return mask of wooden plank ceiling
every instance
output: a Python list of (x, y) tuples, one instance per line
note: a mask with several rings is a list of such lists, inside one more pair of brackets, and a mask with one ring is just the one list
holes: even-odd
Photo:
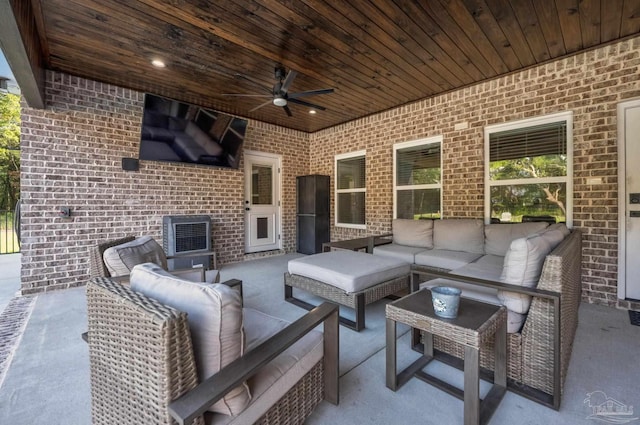
[[(346, 0), (334, 1), (300, 0), (207, 1), (197, 0), (32, 0), (45, 67), (75, 75), (195, 103), (221, 111), (308, 132), (312, 132), (410, 102), (637, 34), (640, 30), (640, 0)], [(268, 100), (275, 81), (274, 69), (277, 64), (299, 72), (288, 93), (334, 87), (335, 93), (302, 98), (327, 108), (311, 116), (308, 107), (290, 103), (291, 117), (280, 107), (270, 104), (251, 112), (253, 108)], [(225, 93), (262, 94), (268, 98), (222, 96)], [(151, 67), (152, 59), (162, 59), (167, 65), (165, 69)]]

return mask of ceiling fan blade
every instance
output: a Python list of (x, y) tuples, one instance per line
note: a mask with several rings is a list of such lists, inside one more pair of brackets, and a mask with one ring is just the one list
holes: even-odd
[(272, 100), (268, 100), (270, 101), (265, 102), (250, 110), (247, 112), (253, 112), (260, 108), (261, 108), (268, 105), (272, 103)]
[(269, 94), (263, 94), (265, 95), (259, 94), (251, 94), (233, 93), (224, 93), (220, 94), (223, 96), (227, 96), (246, 97), (254, 97), (269, 98), (273, 96)]
[(288, 100), (289, 102), (309, 107), (315, 109), (324, 111), (327, 108), (318, 105), (303, 101), (302, 100), (289, 98)]
[(293, 70), (290, 70), (285, 79), (283, 82), (281, 89), (282, 92), (287, 93), (290, 86), (297, 75), (297, 72)]
[(265, 85), (264, 84), (252, 78), (242, 74), (236, 73), (235, 76), (236, 78), (243, 79), (259, 87), (264, 91), (267, 91), (268, 93), (272, 93), (272, 89), (265, 87)]
[(306, 91), (302, 92), (292, 93), (288, 94), (288, 99), (293, 99), (301, 97), (317, 95), (328, 94), (335, 92), (333, 88), (329, 88), (327, 89), (323, 89)]
[(291, 111), (287, 105), (286, 104), (283, 108), (288, 116), (290, 117), (292, 116), (292, 112)]

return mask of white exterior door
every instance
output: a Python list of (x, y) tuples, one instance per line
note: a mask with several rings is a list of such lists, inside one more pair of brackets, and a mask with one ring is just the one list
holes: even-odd
[(619, 186), (619, 228), (618, 295), (619, 299), (631, 299), (640, 300), (640, 262), (637, 257), (640, 252), (640, 168), (638, 164), (640, 160), (640, 99), (621, 103), (618, 106), (618, 158), (619, 174), (618, 178)]
[(281, 224), (280, 191), (280, 170), (281, 156), (257, 152), (244, 151), (245, 173), (245, 252), (250, 253), (277, 249), (281, 248), (280, 228)]

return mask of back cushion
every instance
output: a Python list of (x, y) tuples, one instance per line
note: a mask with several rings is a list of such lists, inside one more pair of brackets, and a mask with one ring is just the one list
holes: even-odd
[[(135, 267), (131, 273), (130, 282), (132, 289), (171, 307), (187, 313), (192, 340), (196, 364), (200, 381), (204, 380), (217, 372), (229, 363), (243, 355), (244, 349), (243, 321), (241, 297), (237, 291), (223, 284), (213, 284), (205, 285), (184, 280), (175, 277), (154, 264), (146, 263)], [(243, 411), (251, 399), (248, 386), (244, 383), (229, 392), (224, 398), (210, 407), (210, 411), (234, 416)]]
[(548, 231), (557, 230), (561, 231), (564, 236), (565, 237), (569, 235), (570, 231), (567, 227), (565, 223), (554, 223), (556, 224), (552, 224), (548, 227), (547, 227), (545, 231)]
[(485, 226), (485, 253), (501, 256), (505, 256), (509, 248), (512, 241), (519, 238), (525, 237), (531, 234), (539, 232), (543, 230), (548, 226), (548, 222), (528, 222), (524, 223), (502, 224), (490, 224)]
[(484, 252), (484, 224), (482, 219), (444, 219), (442, 220), (434, 220), (434, 225), (433, 236), (435, 249), (441, 249), (483, 254)]
[(118, 276), (129, 275), (134, 266), (144, 263), (150, 262), (158, 265), (167, 270), (167, 264), (166, 257), (162, 248), (154, 239), (149, 236), (143, 236), (131, 241), (123, 244), (108, 248), (103, 254), (103, 260), (109, 272), (112, 277)]
[(433, 220), (394, 219), (392, 223), (393, 235), (393, 242), (397, 244), (425, 248), (433, 249)]
[[(514, 240), (506, 254), (501, 278), (502, 282), (525, 287), (536, 288), (546, 256), (565, 238), (559, 229), (538, 234), (534, 234), (527, 237)], [(507, 291), (498, 291), (498, 297), (502, 304), (512, 311), (523, 314), (527, 313), (531, 302), (531, 296)]]

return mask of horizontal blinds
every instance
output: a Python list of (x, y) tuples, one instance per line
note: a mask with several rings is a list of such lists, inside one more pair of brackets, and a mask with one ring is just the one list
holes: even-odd
[(440, 179), (440, 175), (439, 171), (441, 164), (440, 144), (430, 144), (398, 149), (396, 152), (396, 185), (403, 185), (430, 184), (438, 183)]
[(524, 128), (492, 133), (490, 135), (490, 162), (496, 161), (556, 154), (566, 154), (567, 150), (567, 136), (566, 121), (545, 124)]
[(337, 160), (337, 183), (338, 189), (366, 188), (365, 175), (365, 157), (363, 156)]

